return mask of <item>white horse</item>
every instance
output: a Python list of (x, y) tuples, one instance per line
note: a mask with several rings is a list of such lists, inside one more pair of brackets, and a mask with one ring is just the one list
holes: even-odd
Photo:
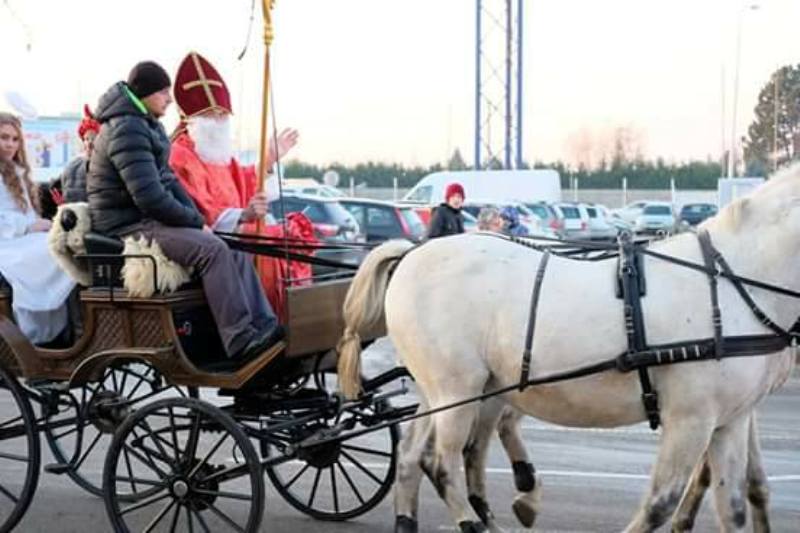
[[(370, 253), (355, 277), (344, 306), (346, 329), (340, 344), (339, 376), (344, 394), (351, 398), (359, 392), (359, 353), (357, 332), (380, 318), (384, 307), (388, 332), (401, 360), (413, 375), (428, 406), (435, 408), (518, 382), (534, 277), (542, 254), (501, 238), (476, 234), (437, 239), (409, 252), (410, 244), (393, 240)], [(708, 465), (721, 530), (738, 531), (745, 529), (749, 461), (751, 417), (756, 403), (787, 380), (795, 360), (790, 349), (773, 354), (656, 367), (648, 370), (660, 400), (663, 432), (647, 495), (625, 531), (652, 531), (668, 520), (678, 506), (696, 466), (692, 489), (703, 488), (703, 464)], [(586, 262), (553, 257), (544, 279), (533, 346), (531, 376), (545, 376), (612, 358), (627, 350), (622, 301), (615, 297), (616, 261)], [(800, 166), (794, 166), (702, 225), (737, 274), (800, 291), (800, 264), (795, 257), (800, 235)], [(416, 530), (416, 499), (421, 473), (414, 472), (431, 441), (429, 474), (462, 532), (484, 531), (476, 512), (470, 507), (460, 471), (464, 464), (463, 452), (481, 415), (481, 404), (474, 403), (433, 414), (405, 437), (396, 488), (396, 507), (398, 530)], [(638, 423), (645, 419), (637, 373), (609, 372), (506, 394), (502, 399), (529, 415), (561, 425), (584, 427), (612, 427)], [(713, 333), (709, 285), (706, 274), (646, 256), (647, 294), (642, 300), (648, 342), (656, 344), (707, 338)], [(771, 333), (755, 317), (729, 281), (722, 279), (718, 290), (725, 336)], [(751, 295), (772, 320), (787, 330), (800, 315), (800, 301), (762, 289), (749, 288)], [(685, 234), (651, 245), (656, 251), (699, 264), (703, 261), (696, 236)], [(688, 490), (681, 511), (688, 517), (702, 490)]]

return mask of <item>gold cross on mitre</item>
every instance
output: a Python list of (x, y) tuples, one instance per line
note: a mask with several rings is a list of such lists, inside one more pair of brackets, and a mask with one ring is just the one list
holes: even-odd
[(216, 100), (211, 89), (212, 86), (220, 87), (224, 87), (223, 83), (217, 80), (207, 78), (197, 53), (192, 51), (190, 55), (197, 72), (198, 80), (185, 83), (182, 85), (182, 89), (189, 90), (198, 87), (202, 87), (206, 95), (209, 102), (209, 107), (213, 108), (218, 107)]

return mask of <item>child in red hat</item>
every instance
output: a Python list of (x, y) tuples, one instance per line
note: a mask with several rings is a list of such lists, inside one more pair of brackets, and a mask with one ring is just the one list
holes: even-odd
[(464, 189), (462, 185), (454, 182), (447, 186), (445, 192), (445, 201), (434, 209), (431, 219), (427, 237), (430, 239), (450, 235), (464, 233), (464, 224), (461, 212), (465, 197)]

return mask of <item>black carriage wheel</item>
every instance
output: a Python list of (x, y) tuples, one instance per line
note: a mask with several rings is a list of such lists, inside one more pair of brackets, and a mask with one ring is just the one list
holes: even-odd
[[(392, 488), (395, 476), (399, 428), (394, 425), (339, 443), (324, 444), (315, 449), (301, 451), (293, 460), (265, 467), (266, 474), (279, 494), (294, 508), (316, 519), (328, 521), (346, 521), (368, 512), (381, 502)], [(300, 441), (318, 431), (339, 423), (352, 422), (351, 431), (365, 428), (380, 421), (379, 412), (388, 404), (379, 403), (349, 408), (333, 417), (322, 414), (317, 418), (276, 436), (287, 444)], [(311, 380), (317, 393), (331, 394), (336, 390), (334, 374), (322, 374), (322, 379)], [(272, 446), (262, 443), (262, 453), (268, 456), (275, 456), (281, 453)], [(283, 412), (281, 418), (289, 419), (294, 415), (301, 416), (306, 413)]]
[(103, 486), (106, 509), (115, 532), (142, 531), (257, 532), (264, 510), (264, 482), (258, 455), (245, 433), (230, 416), (214, 406), (195, 399), (172, 398), (157, 401), (142, 408), (126, 419), (115, 435), (108, 451), (103, 474)]
[(38, 480), (40, 467), (40, 445), (34, 415), (28, 398), (16, 378), (0, 365), (0, 469), (2, 473), (0, 480), (0, 533), (10, 532), (24, 515), (34, 495)]
[(144, 403), (170, 395), (197, 398), (197, 389), (169, 385), (154, 367), (139, 361), (118, 363), (106, 368), (100, 380), (74, 389), (69, 395), (61, 395), (56, 406), (42, 406), (47, 422), (43, 431), (55, 461), (61, 465), (71, 464), (72, 468), (66, 469), (66, 474), (79, 486), (95, 496), (102, 497), (102, 473), (85, 466), (101, 464), (114, 432), (129, 414)]

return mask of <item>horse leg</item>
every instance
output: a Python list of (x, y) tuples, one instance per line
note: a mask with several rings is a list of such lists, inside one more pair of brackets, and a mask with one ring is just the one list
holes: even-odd
[[(396, 522), (395, 533), (417, 533), (418, 529), (417, 515), (419, 490), (423, 471), (422, 465), (426, 463), (432, 463), (433, 451), (433, 425), (428, 416), (411, 421), (398, 446), (398, 463), (394, 489)], [(419, 410), (427, 409), (426, 403), (421, 400)]]
[(708, 420), (698, 419), (686, 419), (673, 422), (668, 419), (665, 421), (657, 460), (652, 472), (650, 486), (638, 511), (625, 530), (627, 533), (648, 532), (655, 530), (668, 520), (677, 506), (692, 471), (706, 449), (712, 433), (712, 425)]
[(695, 467), (690, 480), (672, 520), (672, 533), (680, 533), (692, 530), (705, 493), (709, 486), (711, 477), (710, 469), (705, 454)]
[(768, 514), (769, 490), (766, 473), (763, 466), (757, 426), (756, 414), (754, 410), (750, 417), (748, 432), (747, 490), (747, 496), (752, 508), (753, 516), (753, 529), (755, 533), (769, 533), (770, 529)]
[(494, 516), (489, 507), (486, 495), (486, 461), (489, 449), (490, 441), (504, 408), (503, 403), (493, 399), (481, 404), (478, 419), (472, 431), (472, 435), (463, 451), (464, 464), (468, 497), (468, 501), (483, 523), (492, 531), (500, 531), (494, 522)]
[(435, 458), (431, 470), (426, 472), (432, 481), (437, 492), (447, 505), (453, 519), (460, 529), (461, 533), (477, 533), (486, 531), (486, 528), (472, 509), (466, 497), (465, 477), (460, 473), (464, 465), (463, 451), (470, 437), (474, 422), (478, 414), (479, 406), (468, 405), (434, 414)]
[(502, 411), (498, 427), (498, 433), (499, 437), (513, 468), (515, 485), (519, 493), (512, 504), (512, 508), (517, 518), (524, 527), (529, 528), (533, 527), (538, 511), (541, 493), (541, 481), (536, 479), (534, 466), (529, 460), (526, 448), (520, 434), (520, 423), (523, 415), (520, 411), (507, 405)]
[(708, 457), (718, 519), (721, 531), (729, 532), (736, 531), (743, 531), (747, 521), (746, 504), (747, 490), (747, 452), (749, 429), (750, 415), (742, 416), (725, 426), (719, 428), (714, 432), (708, 451)]

